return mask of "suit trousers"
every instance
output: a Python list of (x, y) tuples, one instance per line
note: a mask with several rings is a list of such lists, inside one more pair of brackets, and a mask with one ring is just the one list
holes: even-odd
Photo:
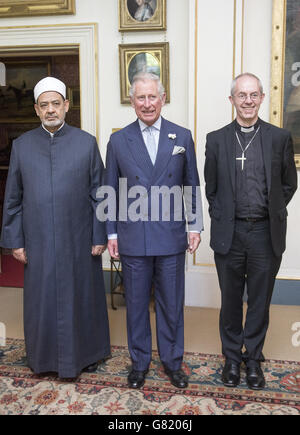
[[(215, 254), (215, 259), (221, 291), (222, 302), (220, 316), (220, 333), (222, 344), (222, 351), (226, 358), (239, 363), (250, 360), (265, 361), (262, 351), (269, 323), (269, 310), (276, 276), (279, 269), (282, 257), (275, 256), (272, 247), (270, 232), (270, 225), (268, 220), (263, 221), (251, 222), (236, 220), (232, 245), (230, 251), (225, 255)], [(243, 327), (243, 297), (246, 285), (248, 297), (246, 319)], [(245, 346), (245, 353), (241, 354), (243, 346)]]
[(183, 358), (184, 346), (184, 282), (185, 252), (176, 255), (164, 256), (145, 256), (137, 257), (121, 255), (127, 313), (127, 324), (128, 346), (132, 362), (132, 368), (141, 371), (148, 370), (151, 361), (152, 347), (152, 341), (149, 308), (152, 284), (154, 284), (154, 288), (156, 319), (156, 330), (158, 350), (162, 363), (171, 370), (177, 370), (181, 368)]

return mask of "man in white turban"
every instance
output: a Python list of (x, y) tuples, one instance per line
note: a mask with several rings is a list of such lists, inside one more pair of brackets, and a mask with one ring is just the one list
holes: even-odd
[(39, 97), (42, 93), (47, 92), (51, 92), (49, 91), (60, 93), (64, 100), (66, 100), (66, 87), (64, 83), (58, 79), (53, 77), (46, 77), (38, 82), (35, 87), (34, 90), (34, 97), (36, 104), (37, 102)]
[(75, 378), (82, 370), (95, 371), (100, 360), (110, 356), (109, 330), (101, 258), (106, 246), (105, 229), (95, 216), (97, 204), (96, 192), (101, 182), (103, 174), (103, 165), (95, 137), (64, 122), (69, 108), (65, 84), (56, 78), (46, 77), (34, 87), (35, 109), (41, 121), (41, 126), (22, 135), (13, 144), (5, 196), (1, 246), (12, 249), (14, 257), (24, 264), (24, 325), (26, 349), (28, 364), (35, 373), (56, 372), (63, 378)]

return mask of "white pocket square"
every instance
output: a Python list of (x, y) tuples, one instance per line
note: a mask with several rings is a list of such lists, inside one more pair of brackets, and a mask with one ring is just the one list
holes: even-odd
[(173, 150), (172, 155), (176, 155), (178, 154), (185, 153), (186, 149), (184, 147), (178, 146), (174, 146)]

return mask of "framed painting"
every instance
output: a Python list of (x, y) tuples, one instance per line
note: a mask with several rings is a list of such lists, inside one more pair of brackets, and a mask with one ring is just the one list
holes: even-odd
[(67, 87), (67, 96), (70, 103), (70, 109), (74, 108), (75, 109), (80, 109), (80, 87), (78, 86), (74, 87)]
[(75, 0), (9, 0), (0, 0), (0, 17), (18, 17), (33, 16), (52, 15), (71, 14), (75, 14)]
[(296, 164), (297, 168), (300, 168), (300, 4), (299, 0), (273, 0), (273, 25), (272, 68), (271, 93), (270, 122), (278, 126), (288, 129), (291, 133), (293, 138)]
[(170, 103), (169, 74), (169, 43), (165, 42), (166, 43), (134, 44), (120, 44), (119, 47), (120, 75), (120, 82), (121, 104), (130, 104), (129, 90), (134, 76), (141, 72), (146, 72), (153, 73), (159, 76), (166, 92), (166, 102)]
[(0, 88), (0, 123), (30, 123), (39, 122), (34, 109), (34, 103), (33, 88), (38, 81), (44, 77), (50, 75), (50, 62), (44, 60), (40, 61), (17, 61), (10, 60), (5, 61), (6, 71), (6, 86)]
[(119, 0), (119, 31), (135, 31), (142, 30), (140, 31), (159, 30), (166, 30), (166, 0)]

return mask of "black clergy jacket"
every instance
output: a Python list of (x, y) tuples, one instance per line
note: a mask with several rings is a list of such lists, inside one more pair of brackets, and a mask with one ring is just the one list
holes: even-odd
[[(227, 254), (232, 244), (235, 222), (236, 194), (236, 148), (235, 121), (228, 125), (207, 135), (205, 168), (206, 194), (209, 204), (209, 212), (211, 219), (211, 239), (210, 246), (218, 254)], [(263, 157), (265, 168), (268, 192), (268, 210), (270, 222), (270, 228), (273, 251), (276, 256), (281, 256), (285, 249), (286, 242), (287, 206), (297, 188), (297, 173), (295, 165), (292, 139), (290, 133), (286, 130), (260, 120)]]

